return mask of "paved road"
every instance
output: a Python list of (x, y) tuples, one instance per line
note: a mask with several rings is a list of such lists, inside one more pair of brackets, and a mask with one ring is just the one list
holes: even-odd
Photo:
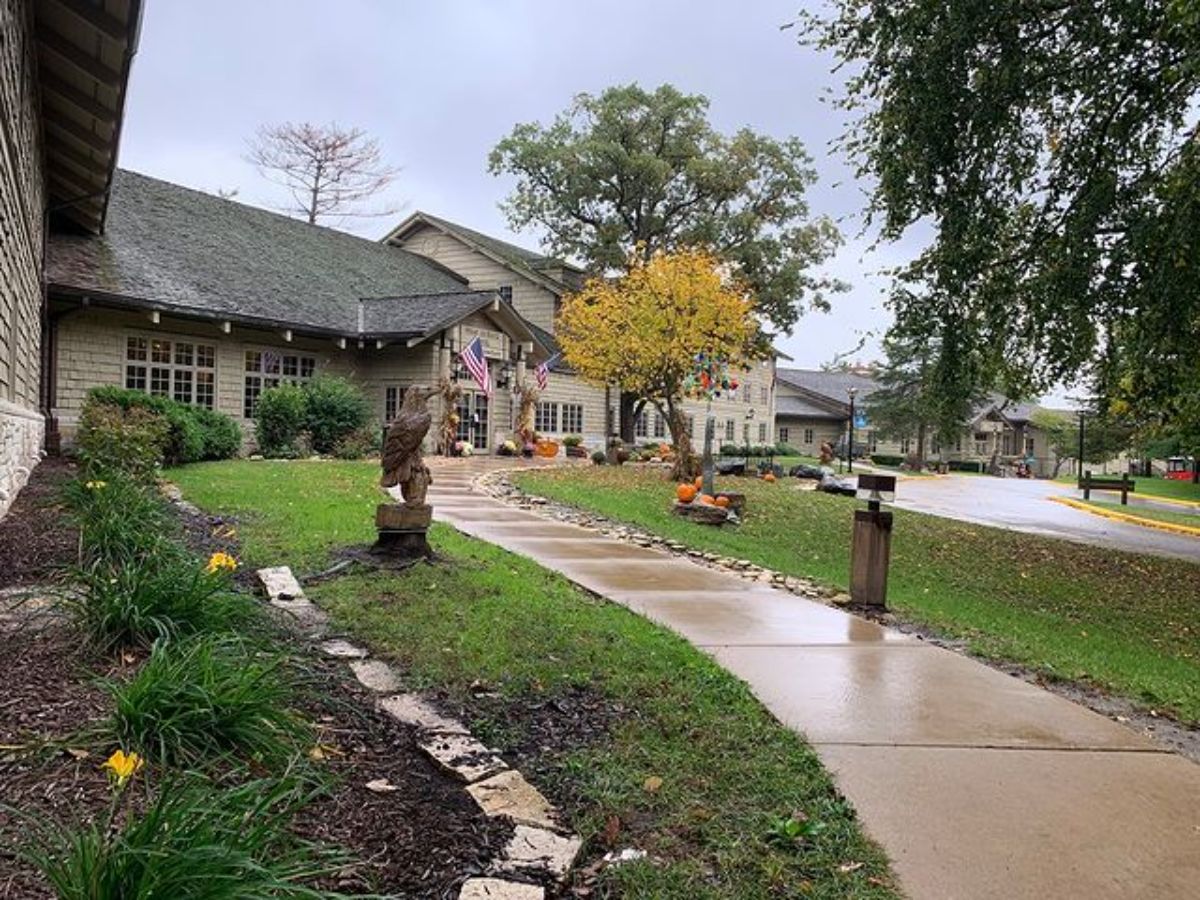
[(1195, 897), (1200, 880), (1200, 767), (1151, 743), (1144, 736), (1042, 689), (948, 651), (823, 605), (566, 523), (553, 521), (473, 493), (472, 476), (496, 464), (473, 460), (437, 468), (430, 496), (437, 519), (527, 557), (681, 634), (743, 680), (782, 723), (805, 734), (856, 808), (867, 830), (887, 850), (907, 896), (919, 900), (1119, 900)]
[(1047, 498), (1054, 496), (1080, 496), (1071, 486), (1050, 481), (951, 475), (942, 477), (906, 478), (898, 484), (896, 506), (961, 520), (1061, 538), (1100, 546), (1200, 561), (1200, 538), (1123, 523), (1075, 509)]

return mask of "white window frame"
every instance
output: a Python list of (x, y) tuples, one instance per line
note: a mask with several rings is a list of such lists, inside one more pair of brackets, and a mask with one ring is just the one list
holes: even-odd
[(780, 443), (788, 443), (789, 437), (789, 426), (780, 426), (778, 429), (778, 437)]
[(803, 434), (803, 443), (807, 445), (813, 445), (815, 438), (815, 432), (813, 428), (805, 428)]
[[(161, 396), (186, 404), (208, 409), (216, 409), (218, 376), (217, 371), (218, 356), (216, 344), (187, 336), (139, 333), (126, 334), (123, 376), (123, 384), (128, 389), (139, 390), (152, 396)], [(186, 357), (180, 353), (183, 347), (189, 348)], [(209, 389), (203, 392), (198, 389), (202, 383)], [(207, 364), (202, 364), (201, 359), (207, 360)]]
[(554, 401), (539, 401), (535, 409), (534, 431), (540, 434), (550, 434), (559, 433), (559, 404)]
[(758, 442), (763, 445), (767, 440), (767, 422), (760, 422), (758, 428)]
[(560, 422), (563, 434), (581, 434), (583, 430), (583, 405), (579, 403), (569, 403), (565, 402), (560, 404)]
[[(293, 351), (282, 351), (275, 347), (253, 346), (248, 345), (243, 348), (242, 359), (242, 417), (247, 420), (253, 419), (258, 400), (263, 391), (284, 383), (303, 384), (315, 377), (317, 368), (315, 355)], [(289, 359), (295, 361), (291, 372), (287, 372)], [(252, 368), (252, 357), (257, 358)]]

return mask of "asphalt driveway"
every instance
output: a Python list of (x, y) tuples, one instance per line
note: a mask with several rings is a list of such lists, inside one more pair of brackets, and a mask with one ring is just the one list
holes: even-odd
[[(1050, 500), (1053, 495), (1076, 497), (1081, 494), (1071, 486), (1050, 481), (980, 476), (951, 475), (947, 476), (902, 479), (898, 484), (896, 506), (954, 519), (1056, 537), (1099, 546), (1187, 559), (1200, 562), (1200, 537), (1171, 533), (1103, 518)], [(1094, 498), (1109, 498), (1107, 494), (1093, 494)]]

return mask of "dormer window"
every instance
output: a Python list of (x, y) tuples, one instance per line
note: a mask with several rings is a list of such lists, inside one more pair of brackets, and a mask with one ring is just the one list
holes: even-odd
[(502, 300), (510, 304), (512, 303), (513, 297), (513, 289), (511, 285), (500, 285), (497, 290)]

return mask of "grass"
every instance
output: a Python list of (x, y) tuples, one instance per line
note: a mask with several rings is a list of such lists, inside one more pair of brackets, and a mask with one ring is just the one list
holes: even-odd
[[(570, 750), (538, 750), (534, 768), (552, 793), (571, 798), (573, 826), (596, 843), (612, 828), (618, 828), (617, 845), (642, 847), (660, 861), (635, 863), (607, 870), (601, 895), (662, 900), (766, 900), (770, 898), (889, 898), (897, 895), (881, 852), (862, 835), (851, 808), (840, 798), (815, 755), (798, 736), (774, 721), (743, 685), (687, 643), (619, 606), (597, 600), (528, 560), (435, 524), (429, 536), (444, 562), (399, 573), (352, 575), (325, 582), (310, 591), (340, 625), (402, 665), (412, 685), (445, 692), (467, 704), (479, 683), (501, 694), (512, 709), (544, 707), (580, 691), (600, 696), (611, 709), (623, 710), (612, 730)], [(212, 510), (243, 515), (240, 532), (246, 554), (255, 561), (322, 566), (333, 547), (371, 537), (377, 467), (368, 463), (290, 464), (241, 462), (189, 467), (171, 473), (192, 501)], [(504, 714), (473, 723), (485, 741), (519, 741), (522, 716)], [(794, 835), (780, 825), (798, 812), (807, 824)]]
[[(1177, 511), (1135, 503), (1123, 505), (1118, 502), (1092, 500), (1085, 502), (1089, 505), (1104, 510), (1114, 511), (1141, 518), (1196, 528), (1200, 528), (1200, 508), (1192, 513), (1185, 512), (1183, 506)], [(1197, 553), (1200, 554), (1200, 540), (1197, 544)]]
[(308, 729), (289, 708), (293, 690), (284, 672), (282, 658), (251, 647), (237, 637), (205, 636), (156, 644), (147, 660), (129, 682), (109, 682), (105, 685), (113, 698), (112, 733), (118, 744), (163, 764), (207, 767), (231, 754), (237, 759), (278, 764), (299, 752)]
[[(972, 651), (988, 658), (1018, 662), (1055, 678), (1092, 683), (1195, 724), (1200, 717), (1200, 566), (1185, 561), (1132, 554), (896, 510), (888, 605), (909, 620), (966, 641)], [(845, 589), (849, 578), (849, 537), (855, 500), (799, 490), (789, 478), (773, 485), (753, 479), (727, 479), (724, 486), (747, 493), (749, 514), (741, 528), (713, 530), (670, 514), (671, 487), (658, 473), (621, 467), (521, 472), (517, 479), (527, 490), (640, 526), (693, 547), (753, 561), (770, 568)]]
[[(1136, 487), (1135, 494), (1188, 501), (1200, 503), (1200, 484), (1194, 484), (1190, 481), (1183, 481), (1158, 477), (1151, 478), (1130, 476)], [(1076, 475), (1059, 476), (1057, 481), (1073, 485), (1079, 483)], [(1115, 478), (1119, 479), (1121, 475), (1102, 475), (1094, 472), (1095, 477)]]

